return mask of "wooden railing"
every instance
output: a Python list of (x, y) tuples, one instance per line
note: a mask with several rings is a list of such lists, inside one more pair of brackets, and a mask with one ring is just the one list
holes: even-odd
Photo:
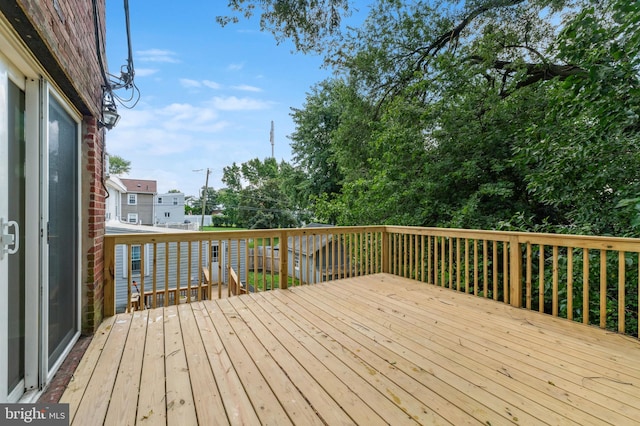
[[(247, 292), (255, 292), (321, 282), (379, 272), (382, 268), (381, 244), (384, 227), (329, 227), (321, 228), (284, 229), (248, 231), (120, 234), (105, 235), (104, 251), (105, 261), (104, 313), (107, 317), (126, 310), (149, 308), (213, 298), (220, 298)], [(140, 294), (144, 295), (140, 303)]]
[(403, 227), (386, 227), (389, 259), (387, 272), (486, 298), (492, 298), (512, 305), (638, 336), (640, 261), (640, 239), (568, 235)]
[(640, 261), (640, 239), (433, 228), (375, 226), (371, 227), (334, 227), (248, 231), (105, 235), (105, 316), (133, 307), (132, 298), (137, 291), (145, 296), (137, 308), (153, 307), (269, 290), (383, 272), (401, 276), (521, 307), (638, 336)]

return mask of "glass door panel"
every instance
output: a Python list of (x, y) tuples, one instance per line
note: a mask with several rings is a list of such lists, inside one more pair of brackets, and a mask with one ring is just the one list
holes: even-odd
[[(10, 393), (24, 391), (25, 363), (25, 234), (25, 103), (25, 93), (9, 80), (8, 85), (8, 192), (8, 220), (18, 223), (17, 228), (22, 231), (15, 234), (19, 249), (16, 253), (8, 255), (8, 350), (7, 388)], [(15, 389), (21, 385), (23, 389)]]
[(48, 329), (48, 365), (50, 370), (62, 354), (78, 330), (78, 191), (78, 143), (77, 124), (55, 99), (49, 96), (48, 151), (48, 199), (49, 203), (48, 244), (48, 276), (49, 280)]

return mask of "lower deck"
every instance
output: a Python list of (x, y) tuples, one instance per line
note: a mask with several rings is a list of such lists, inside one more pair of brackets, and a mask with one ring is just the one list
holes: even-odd
[(61, 401), (69, 403), (72, 424), (140, 425), (153, 424), (185, 425), (234, 424), (240, 425), (437, 424), (500, 424), (617, 425), (632, 424), (640, 419), (640, 343), (636, 339), (388, 274), (379, 274), (331, 282), (122, 314), (106, 319), (95, 335)]

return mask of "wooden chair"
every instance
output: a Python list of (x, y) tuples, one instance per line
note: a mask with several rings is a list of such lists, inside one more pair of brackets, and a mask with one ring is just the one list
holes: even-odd
[(140, 310), (140, 297), (139, 293), (132, 293), (131, 298), (131, 303), (129, 308), (129, 312)]

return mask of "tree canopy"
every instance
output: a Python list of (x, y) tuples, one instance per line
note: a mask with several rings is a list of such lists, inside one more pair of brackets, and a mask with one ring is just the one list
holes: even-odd
[(271, 32), (279, 43), (287, 38), (293, 41), (297, 49), (305, 52), (312, 51), (321, 52), (327, 47), (322, 44), (338, 34), (343, 17), (350, 15), (350, 0), (318, 0), (310, 1), (288, 0), (228, 0), (228, 7), (232, 13), (229, 15), (216, 17), (217, 22), (223, 26), (233, 22), (237, 22), (241, 18), (249, 18), (257, 14), (260, 18), (260, 25), (262, 30)]
[(230, 223), (252, 229), (261, 229), (287, 227), (293, 227), (299, 224), (298, 213), (285, 187), (289, 179), (291, 166), (285, 162), (278, 164), (275, 159), (269, 158), (262, 160), (255, 158), (239, 165), (235, 163), (224, 168), (222, 181), (227, 186), (219, 191), (219, 199), (223, 206), (225, 214), (229, 219)]
[(110, 174), (118, 175), (123, 174), (129, 174), (131, 167), (131, 162), (118, 155), (109, 155), (109, 170)]
[[(242, 15), (261, 15), (263, 28), (274, 33), (279, 40), (290, 37), (301, 51), (323, 51), (336, 76), (311, 87), (304, 105), (291, 113), (297, 128), (291, 136), (293, 160), (288, 170), (287, 198), (317, 220), (340, 224), (392, 223), (397, 224), (515, 229), (528, 229), (622, 235), (640, 234), (640, 95), (640, 5), (624, 0), (414, 0), (372, 0), (369, 16), (359, 28), (346, 28), (340, 21), (352, 11), (353, 1), (326, 0), (317, 2), (269, 0), (229, 1), (232, 12)], [(231, 22), (233, 16), (218, 18), (222, 22)], [(249, 178), (237, 172), (238, 182)]]

